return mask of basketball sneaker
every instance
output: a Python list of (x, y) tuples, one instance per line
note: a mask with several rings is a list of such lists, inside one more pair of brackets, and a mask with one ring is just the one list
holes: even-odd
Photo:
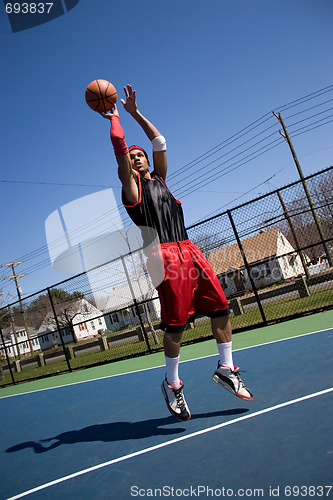
[(181, 381), (181, 384), (179, 388), (175, 388), (169, 385), (165, 377), (165, 379), (162, 384), (161, 389), (165, 399), (168, 408), (171, 414), (177, 419), (181, 421), (185, 421), (190, 419), (191, 415), (183, 394), (183, 388), (184, 386)]
[(225, 388), (236, 396), (240, 398), (248, 400), (252, 400), (253, 396), (247, 387), (246, 388), (239, 374), (239, 367), (234, 367), (234, 371), (229, 368), (230, 367), (222, 366), (219, 362), (217, 368), (212, 378), (218, 384)]

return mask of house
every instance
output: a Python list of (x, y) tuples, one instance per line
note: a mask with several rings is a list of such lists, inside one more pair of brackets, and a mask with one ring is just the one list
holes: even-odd
[[(105, 320), (109, 331), (116, 331), (125, 327), (140, 324), (140, 320), (134, 303), (132, 289), (135, 298), (138, 303), (151, 299), (157, 299), (158, 295), (149, 278), (144, 278), (131, 281), (131, 286), (127, 284), (120, 286), (114, 287), (112, 293), (109, 297), (104, 310)], [(148, 314), (151, 321), (160, 321), (161, 310), (159, 300), (151, 300), (145, 304), (142, 304), (138, 306), (143, 323), (148, 320)]]
[[(252, 237), (246, 239), (241, 242), (244, 250), (247, 261), (251, 268), (251, 276), (257, 288), (261, 288), (268, 286), (281, 280), (292, 278), (305, 274), (301, 259), (291, 244), (278, 228), (275, 228), (267, 231), (262, 231), (258, 234)], [(227, 297), (251, 288), (251, 283), (238, 245), (237, 243), (217, 250), (209, 254), (208, 261), (217, 275)], [(310, 262), (308, 257), (304, 255), (305, 261)]]
[[(29, 339), (25, 327), (19, 326), (14, 326), (14, 330), (12, 326), (8, 326), (10, 327), (3, 328), (2, 331), (8, 356), (12, 358), (17, 357), (18, 354), (23, 355), (31, 355), (31, 346), (33, 352), (41, 350), (38, 335), (38, 331), (33, 328), (29, 327), (28, 331), (29, 333)], [(5, 356), (5, 352), (3, 344), (0, 339), (0, 352), (2, 356)]]
[[(64, 343), (73, 342), (74, 338), (77, 341), (92, 337), (105, 332), (107, 327), (102, 312), (85, 299), (72, 300), (69, 302), (64, 302), (61, 307), (57, 306), (56, 312), (59, 325), (62, 330), (63, 339)], [(41, 349), (44, 350), (61, 344), (60, 336), (57, 330), (57, 325), (53, 313), (49, 312), (45, 317), (39, 329), (39, 338)]]

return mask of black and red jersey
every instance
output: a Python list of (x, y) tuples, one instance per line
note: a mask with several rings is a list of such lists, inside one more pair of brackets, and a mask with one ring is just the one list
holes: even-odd
[[(127, 212), (134, 223), (141, 228), (145, 227), (154, 229), (157, 233), (160, 243), (167, 243), (187, 240), (188, 236), (185, 228), (183, 212), (181, 204), (171, 193), (162, 178), (156, 174), (152, 174), (149, 180), (138, 175), (137, 180), (139, 192), (139, 200), (136, 204), (132, 205), (126, 200), (124, 192), (122, 192), (122, 199)], [(145, 246), (149, 244), (149, 232), (142, 231)]]

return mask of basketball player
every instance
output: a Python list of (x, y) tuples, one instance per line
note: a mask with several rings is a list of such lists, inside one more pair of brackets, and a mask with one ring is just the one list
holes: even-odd
[[(155, 127), (138, 110), (135, 91), (130, 84), (124, 87), (126, 101), (121, 99), (124, 109), (136, 120), (152, 143), (153, 155), (153, 171), (149, 171), (149, 162), (147, 153), (139, 146), (127, 147), (116, 104), (111, 112), (100, 114), (111, 121), (111, 139), (118, 165), (118, 172), (122, 187), (122, 197), (123, 203), (130, 217), (137, 226), (152, 228), (158, 233), (159, 244), (152, 248), (148, 257), (147, 266), (154, 283), (154, 271), (160, 264), (163, 269), (164, 277), (162, 282), (156, 284), (161, 305), (162, 324), (165, 328), (164, 339), (164, 348), (166, 368), (166, 377), (162, 384), (162, 391), (169, 410), (178, 420), (185, 421), (190, 419), (191, 415), (183, 393), (183, 384), (179, 378), (178, 370), (180, 349), (183, 330), (190, 319), (196, 314), (203, 314), (211, 318), (211, 326), (219, 354), (218, 366), (213, 376), (213, 380), (240, 398), (249, 400), (254, 398), (245, 386), (240, 376), (238, 367), (234, 366), (232, 352), (232, 333), (229, 317), (229, 307), (220, 283), (209, 264), (200, 251), (189, 239), (185, 228), (181, 203), (172, 196), (165, 183), (167, 172), (166, 140)], [(143, 234), (145, 246), (147, 236)]]

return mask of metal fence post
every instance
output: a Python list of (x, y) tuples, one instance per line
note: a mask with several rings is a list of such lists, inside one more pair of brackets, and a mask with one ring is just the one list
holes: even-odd
[(150, 346), (148, 337), (146, 332), (138, 305), (130, 279), (125, 261), (123, 256), (122, 255), (121, 259), (125, 272), (126, 276), (132, 296), (134, 304), (134, 306), (137, 312), (142, 330), (147, 346), (149, 353), (153, 352), (152, 351)]
[(66, 347), (64, 342), (63, 339), (61, 328), (59, 324), (55, 309), (50, 290), (48, 287), (47, 290), (52, 309), (58, 331), (60, 336), (61, 342), (64, 352), (68, 368), (71, 373), (72, 369), (70, 364), (70, 361)]
[(12, 370), (11, 365), (11, 363), (7, 352), (7, 348), (5, 344), (5, 342), (2, 331), (1, 326), (0, 328), (0, 334), (3, 346), (5, 353), (5, 354), (9, 369), (13, 384), (15, 385), (16, 384)]
[(267, 320), (261, 303), (260, 298), (258, 293), (253, 279), (251, 275), (251, 270), (246, 258), (246, 256), (240, 239), (233, 219), (230, 210), (226, 210), (234, 233), (237, 241), (238, 246), (240, 250), (244, 263), (247, 272), (250, 280), (251, 284), (259, 309), (264, 325), (267, 325)]

